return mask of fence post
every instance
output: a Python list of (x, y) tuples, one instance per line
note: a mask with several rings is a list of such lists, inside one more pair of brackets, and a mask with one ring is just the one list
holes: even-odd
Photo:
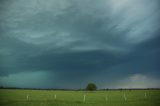
[(126, 102), (127, 98), (125, 94), (124, 92), (124, 99)]
[(26, 98), (28, 101), (29, 99), (29, 95), (27, 93)]
[(144, 97), (147, 98), (147, 95), (145, 91)]
[(86, 98), (86, 95), (84, 94), (83, 102), (85, 102)]
[(108, 95), (106, 95), (106, 101), (108, 101)]
[(57, 97), (55, 93), (54, 98), (55, 100)]

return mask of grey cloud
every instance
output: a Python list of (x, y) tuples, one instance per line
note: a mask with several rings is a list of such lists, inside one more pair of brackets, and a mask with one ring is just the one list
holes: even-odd
[[(160, 17), (159, 4), (159, 0), (152, 1), (150, 0), (121, 0), (121, 2), (116, 0), (83, 0), (79, 1), (71, 0), (46, 0), (48, 1), (40, 0), (18, 0), (12, 1), (2, 0), (0, 4), (0, 59), (0, 76), (3, 77), (7, 75), (9, 76), (13, 74), (26, 73), (24, 72), (34, 73), (42, 71), (48, 73), (54, 73), (56, 79), (66, 85), (64, 81), (74, 83), (79, 82), (82, 86), (87, 81), (93, 80), (99, 84), (101, 80), (106, 81), (111, 81), (110, 74), (113, 78), (115, 72), (117, 75), (114, 81), (122, 79), (122, 77), (137, 73), (148, 74), (152, 71), (153, 74), (158, 73), (160, 68), (158, 64), (159, 62), (159, 36), (160, 32), (159, 31), (160, 27), (158, 23)], [(75, 78), (75, 82), (71, 80)], [(50, 76), (50, 79), (54, 81)], [(99, 74), (99, 76), (95, 75)]]

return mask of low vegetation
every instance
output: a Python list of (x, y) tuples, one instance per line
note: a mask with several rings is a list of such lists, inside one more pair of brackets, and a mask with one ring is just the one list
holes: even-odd
[[(5, 89), (1, 89), (0, 92), (0, 106), (160, 106), (160, 90), (116, 90), (98, 91), (91, 92), (89, 91), (65, 91), (45, 90), (21, 90)], [(84, 94), (85, 96), (85, 101), (84, 98)]]

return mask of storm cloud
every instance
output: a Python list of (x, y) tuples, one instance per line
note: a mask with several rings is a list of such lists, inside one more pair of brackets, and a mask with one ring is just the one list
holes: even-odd
[[(159, 76), (160, 74), (160, 65), (159, 67), (160, 59), (160, 26), (159, 22), (160, 16), (159, 0), (97, 0), (30, 0), (1, 0), (0, 3), (0, 85), (3, 86), (26, 87), (51, 88), (82, 88), (89, 82), (95, 82), (99, 88), (138, 87), (159, 87), (158, 82), (160, 82)], [(143, 76), (143, 86), (140, 86), (134, 78), (141, 80), (139, 76)], [(134, 81), (133, 86), (126, 82), (127, 78), (130, 83)]]

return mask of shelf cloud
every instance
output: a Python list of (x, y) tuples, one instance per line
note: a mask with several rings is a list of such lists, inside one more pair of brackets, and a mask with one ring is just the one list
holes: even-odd
[[(116, 85), (120, 81), (128, 77), (132, 83), (132, 77), (138, 77), (144, 74), (144, 78), (153, 78), (147, 87), (159, 87), (158, 83), (156, 83), (152, 86), (152, 81), (157, 80), (159, 81), (158, 77), (160, 74), (160, 67), (158, 63), (160, 63), (160, 27), (159, 23), (160, 15), (159, 0), (120, 0), (122, 1), (114, 0), (68, 0), (16, 0), (12, 1), (6, 0), (1, 0), (0, 3), (0, 75), (0, 86), (37, 87), (42, 88), (83, 88), (87, 82), (95, 82), (102, 89), (104, 84), (109, 83), (107, 87), (112, 87), (112, 85)], [(32, 77), (35, 82), (34, 86), (32, 82), (28, 83)], [(135, 81), (132, 87), (139, 87)], [(25, 84), (18, 81), (27, 82)], [(39, 83), (44, 82), (45, 84)], [(124, 85), (125, 87), (125, 80)]]

